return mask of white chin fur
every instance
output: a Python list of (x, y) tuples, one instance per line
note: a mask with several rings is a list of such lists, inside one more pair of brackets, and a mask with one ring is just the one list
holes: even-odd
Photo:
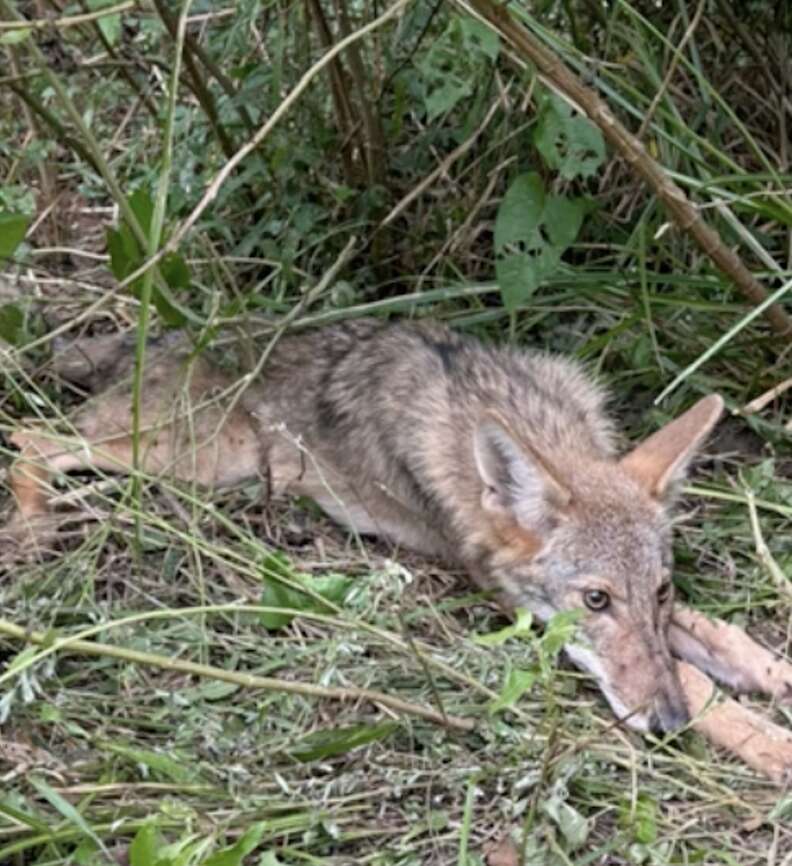
[(646, 733), (649, 729), (649, 714), (645, 712), (632, 712), (620, 699), (609, 686), (604, 669), (598, 657), (589, 649), (579, 644), (570, 644), (565, 647), (565, 651), (574, 664), (589, 673), (596, 679), (599, 686), (616, 716), (625, 720), (625, 724), (632, 729)]

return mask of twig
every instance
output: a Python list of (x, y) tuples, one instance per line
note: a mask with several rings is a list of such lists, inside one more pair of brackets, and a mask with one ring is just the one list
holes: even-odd
[(79, 25), (130, 10), (138, 6), (137, 0), (128, 0), (128, 2), (122, 2), (114, 6), (106, 7), (96, 11), (72, 16), (64, 16), (60, 18), (22, 19), (14, 21), (0, 21), (0, 31), (7, 31), (61, 29)]
[(757, 397), (744, 406), (742, 410), (742, 414), (746, 415), (755, 413), (760, 411), (773, 401), (788, 389), (792, 388), (792, 376)]

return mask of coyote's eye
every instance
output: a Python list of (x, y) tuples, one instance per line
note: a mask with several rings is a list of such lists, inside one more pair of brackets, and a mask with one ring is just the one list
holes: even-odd
[(662, 605), (667, 602), (670, 598), (672, 593), (672, 586), (671, 582), (664, 582), (659, 588), (657, 592), (657, 597), (658, 603)]
[(584, 601), (587, 607), (593, 611), (601, 611), (606, 609), (610, 604), (610, 596), (607, 592), (600, 590), (589, 590), (584, 593)]

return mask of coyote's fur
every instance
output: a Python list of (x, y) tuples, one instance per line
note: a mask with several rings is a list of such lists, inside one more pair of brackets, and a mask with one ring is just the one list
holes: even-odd
[[(722, 399), (709, 395), (621, 458), (601, 389), (572, 361), (535, 351), (487, 346), (433, 323), (387, 325), (375, 320), (359, 320), (281, 339), (270, 353), (261, 378), (240, 389), (235, 374), (194, 351), (184, 337), (169, 337), (149, 344), (142, 389), (140, 469), (212, 487), (262, 476), (274, 492), (310, 496), (334, 519), (363, 535), (374, 535), (463, 566), (480, 585), (498, 593), (505, 606), (527, 608), (543, 621), (559, 610), (584, 609), (575, 640), (566, 649), (571, 659), (594, 675), (616, 713), (637, 728), (668, 732), (688, 723), (693, 688), (682, 684), (674, 658), (685, 659), (739, 690), (762, 690), (780, 699), (792, 698), (792, 666), (757, 645), (741, 631), (674, 604), (668, 504), (692, 457), (721, 415)], [(127, 336), (109, 336), (81, 341), (60, 355), (59, 372), (97, 393), (72, 419), (78, 436), (60, 437), (33, 431), (16, 432), (11, 439), (23, 452), (9, 473), (18, 507), (7, 532), (41, 542), (51, 522), (48, 475), (86, 467), (115, 472), (128, 471), (133, 463), (131, 392), (134, 346)]]

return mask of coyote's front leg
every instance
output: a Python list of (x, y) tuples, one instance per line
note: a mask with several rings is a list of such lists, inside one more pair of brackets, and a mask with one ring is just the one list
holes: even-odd
[(717, 619), (711, 619), (692, 609), (677, 604), (674, 611), (669, 631), (669, 643), (672, 654), (678, 658), (688, 662), (723, 683), (740, 692), (762, 692), (783, 703), (792, 703), (792, 664), (759, 645), (740, 628)]
[(739, 757), (748, 765), (780, 784), (787, 785), (792, 781), (792, 733), (730, 698), (713, 699), (715, 687), (710, 678), (695, 666), (679, 661), (676, 666), (693, 721), (691, 726), (714, 744)]

